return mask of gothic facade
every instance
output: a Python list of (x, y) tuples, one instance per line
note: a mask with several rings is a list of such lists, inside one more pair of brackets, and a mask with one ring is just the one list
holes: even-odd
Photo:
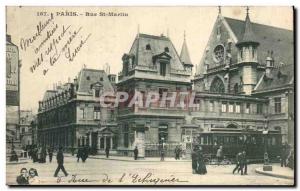
[(198, 102), (202, 108), (192, 114), (199, 125), (208, 126), (203, 131), (210, 131), (217, 126), (224, 130), (233, 123), (239, 130), (251, 129), (257, 131), (261, 131), (265, 130), (282, 135), (282, 140), (277, 141), (287, 142), (293, 145), (294, 137), (294, 126), (293, 122), (294, 110), (294, 69), (293, 32), (289, 30), (274, 27), (251, 22), (248, 11), (244, 21), (223, 17), (220, 12), (217, 18), (200, 64), (197, 70), (193, 81), (195, 91), (197, 91)]

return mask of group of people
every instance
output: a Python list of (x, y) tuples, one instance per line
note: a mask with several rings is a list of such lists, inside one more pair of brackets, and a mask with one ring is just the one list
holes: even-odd
[(52, 160), (54, 149), (51, 147), (49, 147), (46, 151), (46, 147), (37, 147), (36, 145), (32, 145), (32, 146), (27, 148), (28, 155), (33, 161), (34, 162), (44, 163), (46, 162), (47, 152), (49, 157), (49, 162), (52, 162)]
[(280, 158), (281, 162), (281, 167), (288, 167), (292, 169), (294, 169), (294, 150), (290, 148), (290, 147), (286, 141), (281, 147), (281, 154)]
[(247, 160), (246, 151), (241, 151), (243, 152), (239, 152), (236, 156), (236, 165), (233, 171), (233, 175), (237, 170), (239, 174), (240, 171), (241, 173), (241, 175), (247, 175)]
[(37, 170), (33, 168), (30, 168), (29, 171), (25, 168), (23, 168), (20, 170), (20, 174), (21, 175), (17, 176), (16, 182), (20, 185), (36, 185), (40, 183), (40, 181), (38, 175)]
[[(192, 156), (192, 168), (193, 174), (206, 174), (207, 172), (205, 161), (205, 156), (204, 158), (202, 147), (195, 146), (192, 153), (191, 158)], [(244, 151), (240, 152), (236, 155), (236, 165), (234, 169), (233, 170), (233, 175), (237, 170), (239, 174), (240, 171), (241, 173), (241, 175), (247, 175), (247, 157), (245, 149)], [(220, 165), (222, 161), (224, 158), (223, 152), (223, 148), (221, 145), (217, 150), (216, 156), (217, 160), (217, 165)]]

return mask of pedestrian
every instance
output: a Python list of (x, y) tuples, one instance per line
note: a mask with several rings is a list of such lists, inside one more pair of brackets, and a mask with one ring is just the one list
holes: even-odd
[(58, 165), (56, 170), (54, 174), (54, 177), (57, 177), (59, 171), (62, 170), (65, 176), (68, 176), (68, 174), (65, 169), (63, 163), (64, 165), (64, 161), (63, 148), (61, 147), (59, 147), (59, 151), (57, 153), (57, 157), (56, 155)]
[(179, 146), (176, 146), (175, 151), (175, 160), (179, 160), (180, 158), (180, 150)]
[(28, 173), (26, 168), (22, 168), (20, 172), (20, 174), (21, 175), (17, 176), (16, 181), (18, 184), (19, 185), (27, 185), (29, 184), (28, 179)]
[(219, 165), (223, 158), (223, 148), (221, 145), (217, 151), (216, 158), (217, 156), (217, 161), (218, 165)]
[(294, 151), (292, 148), (288, 157), (288, 161), (287, 166), (292, 169), (294, 169)]
[(32, 154), (33, 163), (38, 162), (38, 150), (36, 144), (33, 149)]
[(282, 145), (281, 150), (281, 167), (287, 167), (287, 159), (289, 152), (288, 144), (286, 142)]
[(247, 175), (247, 160), (246, 151), (243, 151), (242, 154), (241, 165), (240, 169), (241, 167), (241, 175)]
[(134, 153), (134, 160), (137, 160), (138, 154), (138, 150), (137, 146), (135, 146)]
[(51, 147), (48, 148), (49, 162), (51, 163), (52, 162), (53, 152), (53, 148)]
[(236, 156), (236, 165), (233, 171), (233, 175), (237, 169), (239, 173), (241, 167), (242, 153), (243, 152), (239, 152)]
[(41, 163), (45, 163), (46, 161), (47, 152), (45, 147), (43, 146), (41, 150), (41, 156), (40, 161)]
[(109, 147), (106, 147), (105, 151), (106, 155), (106, 158), (109, 158), (109, 150), (110, 152)]
[(194, 148), (191, 155), (192, 161), (192, 173), (195, 174), (196, 174), (196, 169), (197, 171), (198, 164), (197, 160), (198, 158), (197, 153), (198, 155), (197, 151), (197, 147), (194, 147)]
[(71, 151), (72, 156), (74, 156), (75, 152), (75, 147), (74, 149), (72, 146)]
[(28, 149), (28, 155), (31, 160), (32, 158), (32, 145), (30, 145)]
[(77, 161), (78, 163), (81, 157), (82, 160), (82, 149), (80, 146), (77, 151)]
[(202, 150), (202, 147), (199, 147), (197, 151), (196, 150), (197, 154), (197, 168), (196, 173), (199, 174), (203, 174), (203, 175), (207, 173), (206, 164), (205, 166), (204, 158)]
[(88, 151), (88, 147), (84, 147), (83, 149), (82, 156), (82, 162), (86, 163), (85, 162), (88, 157), (88, 153), (89, 155)]

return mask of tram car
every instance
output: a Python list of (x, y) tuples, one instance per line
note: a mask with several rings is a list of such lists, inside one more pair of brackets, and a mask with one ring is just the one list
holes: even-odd
[(238, 129), (234, 130), (227, 130), (224, 128), (219, 129), (217, 128), (213, 128), (208, 132), (201, 132), (195, 137), (193, 141), (193, 146), (201, 146), (204, 156), (211, 159), (216, 158), (216, 154), (219, 147), (222, 146), (223, 154), (224, 157), (232, 161), (235, 161), (236, 155), (239, 152), (246, 151), (248, 159), (257, 160), (263, 160), (265, 151), (267, 152), (270, 159), (276, 161), (280, 155), (282, 140), (282, 135), (279, 131), (251, 130), (246, 130), (248, 131)]

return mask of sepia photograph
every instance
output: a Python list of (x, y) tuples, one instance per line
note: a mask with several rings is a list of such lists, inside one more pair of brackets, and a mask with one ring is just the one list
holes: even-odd
[(296, 177), (295, 162), (296, 137), (295, 132), (295, 30), (295, 6), (248, 6), (239, 6), (6, 6), (6, 67), (6, 185), (11, 186), (66, 186), (245, 186), (295, 186)]

